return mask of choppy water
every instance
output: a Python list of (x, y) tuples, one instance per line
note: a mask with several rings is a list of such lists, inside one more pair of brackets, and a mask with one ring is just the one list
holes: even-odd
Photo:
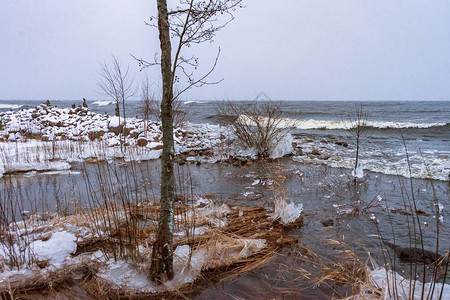
[[(295, 120), (292, 134), (306, 150), (318, 149), (327, 160), (319, 159), (305, 155), (293, 159), (305, 163), (324, 164), (334, 167), (341, 167), (352, 168), (355, 155), (354, 141), (347, 129), (353, 126), (349, 118), (354, 118), (356, 105), (362, 104), (363, 110), (367, 117), (367, 129), (364, 134), (360, 154), (361, 162), (366, 170), (388, 174), (409, 176), (406, 154), (407, 148), (411, 165), (411, 175), (415, 178), (429, 178), (448, 181), (450, 170), (450, 101), (372, 101), (368, 102), (344, 101), (283, 101), (280, 106), (286, 118)], [(182, 104), (189, 110), (189, 120), (194, 123), (209, 123), (216, 124), (220, 122), (221, 118), (217, 113), (216, 109), (220, 102), (214, 101), (186, 101)], [(34, 107), (43, 101), (0, 100), (0, 111), (23, 109)], [(87, 102), (91, 110), (98, 113), (106, 113), (113, 115), (115, 106), (112, 101), (92, 100)], [(140, 102), (129, 100), (127, 111), (128, 116), (141, 116)], [(70, 107), (73, 103), (80, 105), (83, 101), (63, 100), (52, 100), (51, 103), (60, 107)], [(339, 146), (335, 142), (346, 142), (350, 147)]]

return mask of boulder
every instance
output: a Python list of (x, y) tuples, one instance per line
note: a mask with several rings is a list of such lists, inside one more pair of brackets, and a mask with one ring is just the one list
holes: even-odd
[[(389, 242), (385, 242), (386, 245), (393, 249), (401, 261), (407, 262), (418, 263), (424, 263), (428, 265), (432, 264), (436, 262), (443, 257), (439, 254), (432, 251), (427, 250), (419, 248), (419, 245), (417, 248), (403, 247)], [(444, 261), (445, 264), (445, 258)]]
[(148, 140), (146, 138), (142, 137), (141, 137), (137, 139), (137, 145), (141, 147), (147, 146), (148, 142)]
[(101, 130), (100, 131), (96, 131), (90, 132), (88, 134), (89, 139), (92, 141), (94, 141), (94, 140), (99, 138), (105, 134), (105, 132)]

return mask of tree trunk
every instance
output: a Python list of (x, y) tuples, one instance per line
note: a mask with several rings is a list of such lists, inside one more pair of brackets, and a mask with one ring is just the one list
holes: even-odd
[(171, 44), (169, 31), (168, 12), (166, 0), (157, 0), (158, 14), (158, 25), (161, 53), (161, 68), (163, 88), (163, 92), (161, 104), (161, 116), (163, 136), (163, 150), (161, 158), (161, 207), (157, 238), (153, 246), (152, 260), (150, 277), (156, 281), (163, 281), (172, 279), (174, 275), (173, 270), (173, 237), (174, 217), (173, 213), (174, 191), (173, 161), (174, 151), (173, 128), (173, 120), (172, 101), (173, 95), (171, 79), (172, 78), (171, 63)]

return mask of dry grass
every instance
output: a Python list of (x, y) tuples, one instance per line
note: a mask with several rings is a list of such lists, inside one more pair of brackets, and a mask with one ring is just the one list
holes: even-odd
[[(100, 299), (138, 298), (146, 299), (150, 297), (155, 299), (188, 297), (196, 293), (209, 283), (236, 276), (245, 272), (251, 271), (270, 259), (277, 249), (283, 245), (295, 243), (295, 240), (283, 237), (288, 227), (269, 219), (268, 212), (262, 207), (233, 207), (227, 217), (228, 221), (227, 225), (221, 228), (213, 228), (205, 234), (175, 239), (175, 247), (178, 245), (189, 244), (195, 249), (206, 248), (213, 249), (216, 254), (208, 264), (209, 268), (201, 273), (201, 277), (193, 284), (189, 284), (177, 292), (158, 294), (130, 294), (126, 291), (114, 288), (104, 281), (95, 276), (97, 266), (91, 261), (85, 261), (81, 263), (50, 274), (44, 277), (39, 273), (30, 280), (25, 281), (19, 276), (16, 281), (11, 281), (8, 285), (0, 286), (0, 291), (3, 297), (9, 297), (8, 293), (12, 290), (18, 299), (28, 299), (28, 295), (43, 295), (51, 292), (55, 289), (73, 286), (79, 286), (94, 299)], [(90, 226), (93, 216), (102, 216), (105, 212), (99, 207), (91, 211), (66, 217), (59, 217), (42, 224), (46, 229), (71, 226)], [(115, 232), (111, 232), (111, 236), (93, 236), (78, 243), (77, 255), (102, 249), (106, 251), (117, 238), (114, 238)], [(128, 210), (138, 219), (155, 218), (159, 213), (159, 207), (155, 204), (146, 204), (138, 207), (132, 206)], [(148, 238), (155, 229), (150, 226), (138, 234), (138, 238), (141, 244), (151, 244)], [(262, 239), (266, 240), (265, 248), (253, 254), (255, 245), (249, 242), (253, 239)], [(180, 217), (193, 207), (177, 202), (177, 212)], [(297, 223), (290, 226), (299, 226), (303, 225), (303, 220), (299, 219)], [(222, 254), (228, 254), (228, 259), (221, 260)], [(202, 225), (207, 222), (199, 220), (196, 224)], [(128, 230), (120, 226), (117, 230)], [(201, 213), (196, 215), (202, 220)], [(120, 212), (122, 216), (126, 212)], [(125, 221), (121, 224), (125, 227)]]

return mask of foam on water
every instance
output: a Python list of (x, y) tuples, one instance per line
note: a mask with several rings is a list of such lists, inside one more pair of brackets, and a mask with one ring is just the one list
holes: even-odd
[(23, 106), (24, 105), (12, 104), (0, 104), (0, 109), (17, 109)]
[(199, 101), (195, 100), (192, 100), (188, 101), (184, 101), (185, 106), (186, 105), (191, 104), (203, 104), (208, 102), (204, 101)]
[(114, 103), (114, 101), (96, 101), (92, 102), (93, 105), (102, 106), (106, 106), (110, 105)]
[[(360, 150), (359, 162), (364, 170), (391, 175), (397, 175), (421, 179), (432, 179), (444, 181), (449, 181), (450, 165), (450, 161), (449, 156), (440, 154), (434, 151), (424, 152), (409, 150), (409, 161), (411, 168), (411, 175), (409, 172), (405, 151), (378, 149), (374, 147), (367, 146), (366, 148)], [(328, 166), (341, 168), (354, 169), (355, 161), (355, 149), (343, 147), (332, 142), (315, 141), (315, 140), (299, 138), (295, 142), (301, 146), (304, 154), (300, 156), (295, 156), (294, 160), (299, 162), (317, 164), (323, 164)], [(312, 149), (317, 149), (321, 155), (311, 155)]]
[[(301, 119), (293, 119), (285, 118), (276, 123), (281, 127), (291, 126), (300, 129), (330, 129), (328, 130), (344, 129), (344, 130), (356, 127), (356, 123), (349, 121), (318, 120), (311, 119), (307, 120)], [(394, 129), (417, 128), (423, 128), (442, 127), (448, 124), (443, 122), (439, 123), (426, 123), (404, 122), (380, 121), (367, 121), (365, 126), (374, 128), (383, 129), (393, 128)], [(242, 115), (238, 117), (244, 122), (251, 124), (253, 123), (247, 115)], [(267, 118), (260, 117), (261, 122), (265, 123)]]

